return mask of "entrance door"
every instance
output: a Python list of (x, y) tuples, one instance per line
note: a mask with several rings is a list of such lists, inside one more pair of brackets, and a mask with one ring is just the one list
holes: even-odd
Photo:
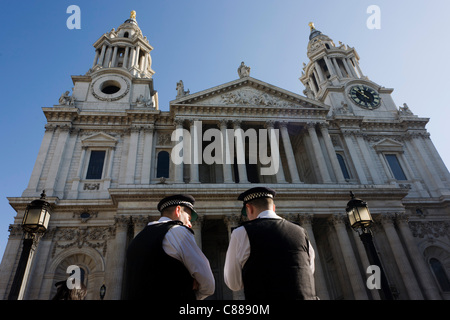
[(226, 285), (224, 282), (223, 272), (227, 248), (228, 248), (228, 232), (223, 219), (205, 219), (202, 229), (202, 250), (209, 261), (215, 280), (215, 293), (206, 299), (209, 300), (233, 300), (232, 292)]

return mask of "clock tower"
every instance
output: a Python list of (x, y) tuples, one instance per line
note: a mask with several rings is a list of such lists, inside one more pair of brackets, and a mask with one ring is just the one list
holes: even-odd
[(309, 24), (311, 31), (307, 51), (307, 55), (310, 60), (308, 64), (304, 64), (302, 75), (299, 80), (304, 84), (305, 88), (304, 93), (310, 98), (321, 101), (330, 106), (330, 114), (340, 113), (366, 117), (385, 118), (392, 118), (396, 116), (398, 110), (391, 96), (393, 89), (383, 87), (370, 80), (363, 73), (359, 65), (359, 56), (355, 49), (340, 42), (337, 47), (332, 39), (315, 28), (312, 22)]

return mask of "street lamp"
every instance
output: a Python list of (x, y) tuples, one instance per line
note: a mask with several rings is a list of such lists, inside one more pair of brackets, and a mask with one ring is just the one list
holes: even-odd
[(44, 190), (41, 195), (41, 198), (37, 200), (33, 200), (30, 204), (27, 205), (21, 226), (24, 232), (22, 253), (21, 254), (12, 285), (8, 298), (8, 300), (17, 300), (22, 298), (23, 296), (29, 269), (31, 265), (32, 258), (40, 237), (47, 229), (51, 213), (51, 206), (45, 199), (46, 195)]
[(371, 231), (370, 229), (373, 224), (373, 220), (366, 202), (360, 199), (354, 197), (354, 193), (350, 191), (351, 200), (347, 204), (346, 210), (351, 227), (358, 232), (360, 238), (364, 245), (369, 262), (371, 265), (375, 265), (379, 267), (381, 275), (381, 288), (380, 295), (382, 299), (388, 300), (392, 300), (394, 299), (381, 264), (379, 257), (374, 245)]

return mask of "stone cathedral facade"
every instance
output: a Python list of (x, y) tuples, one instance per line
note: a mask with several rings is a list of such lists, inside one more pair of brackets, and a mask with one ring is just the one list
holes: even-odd
[[(398, 108), (391, 97), (393, 90), (374, 83), (361, 71), (357, 50), (341, 43), (336, 44), (312, 24), (307, 49), (309, 61), (304, 65), (300, 80), (306, 86), (303, 94), (293, 93), (250, 76), (250, 68), (241, 63), (235, 80), (195, 93), (185, 92), (182, 80), (177, 83), (177, 94), (170, 103), (170, 111), (159, 111), (158, 93), (154, 88), (151, 53), (153, 49), (133, 16), (94, 42), (94, 62), (85, 75), (73, 76), (73, 92), (66, 91), (55, 106), (42, 108), (47, 120), (41, 147), (28, 185), (21, 196), (7, 198), (18, 215), (10, 226), (10, 234), (0, 269), (0, 300), (8, 297), (21, 251), (23, 233), (20, 226), (26, 205), (45, 191), (53, 210), (48, 229), (39, 242), (34, 254), (23, 299), (50, 299), (55, 293), (55, 282), (66, 279), (68, 266), (79, 265), (88, 291), (86, 299), (99, 299), (100, 286), (106, 285), (106, 299), (122, 299), (125, 254), (128, 243), (149, 221), (160, 218), (156, 206), (163, 196), (179, 193), (189, 193), (195, 197), (199, 219), (193, 224), (196, 240), (209, 260), (216, 279), (216, 291), (211, 299), (240, 299), (243, 293), (232, 293), (223, 283), (223, 266), (231, 229), (239, 224), (241, 204), (236, 200), (239, 193), (259, 183), (277, 190), (276, 202), (277, 214), (305, 226), (316, 253), (316, 289), (320, 299), (380, 299), (379, 293), (366, 287), (368, 260), (358, 234), (348, 226), (345, 210), (350, 191), (367, 202), (375, 221), (373, 230), (374, 241), (391, 289), (397, 299), (450, 299), (450, 175), (432, 142), (426, 128), (428, 119), (417, 116), (406, 104)], [(236, 136), (230, 161), (174, 163), (172, 151), (179, 144), (171, 136), (176, 129), (192, 139), (212, 128), (214, 133), (239, 132), (279, 132), (278, 153), (272, 152), (269, 158), (279, 157), (279, 170), (272, 175), (260, 174), (269, 164), (260, 157), (254, 157), (255, 149), (250, 136)], [(209, 150), (212, 142), (203, 136), (197, 148), (200, 154)], [(235, 157), (240, 154), (245, 163)]]

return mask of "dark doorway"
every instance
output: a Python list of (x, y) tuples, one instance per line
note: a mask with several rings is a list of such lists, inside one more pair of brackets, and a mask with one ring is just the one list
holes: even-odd
[(215, 280), (215, 293), (206, 299), (209, 300), (233, 300), (232, 292), (226, 285), (224, 282), (223, 271), (226, 253), (228, 246), (228, 231), (223, 219), (205, 219), (202, 229), (202, 250), (209, 261)]

